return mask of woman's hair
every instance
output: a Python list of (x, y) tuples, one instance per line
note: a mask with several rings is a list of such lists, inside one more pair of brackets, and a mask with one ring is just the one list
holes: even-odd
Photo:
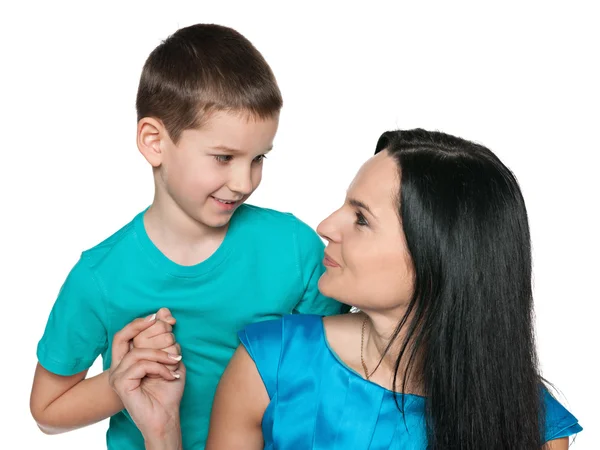
[(429, 450), (491, 450), (539, 450), (543, 444), (542, 380), (538, 370), (534, 336), (530, 238), (526, 208), (515, 176), (490, 150), (480, 145), (444, 133), (415, 130), (386, 132), (379, 138), (375, 154), (385, 150), (397, 163), (401, 179), (398, 201), (399, 217), (414, 266), (414, 292), (404, 317), (398, 325), (388, 350), (401, 331), (406, 329), (406, 336), (396, 362), (396, 375), (401, 363), (408, 365), (401, 384), (403, 391), (411, 374), (416, 374), (422, 382), (426, 399), (426, 418)]

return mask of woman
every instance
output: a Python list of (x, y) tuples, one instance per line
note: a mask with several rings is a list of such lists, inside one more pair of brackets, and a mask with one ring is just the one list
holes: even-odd
[[(240, 333), (241, 343), (221, 380), (214, 401), (207, 449), (337, 449), (567, 449), (569, 436), (581, 430), (577, 420), (548, 393), (538, 370), (532, 319), (531, 256), (527, 214), (519, 187), (512, 173), (485, 147), (442, 133), (412, 130), (383, 133), (377, 145), (375, 155), (362, 167), (350, 187), (344, 205), (318, 226), (318, 231), (328, 242), (324, 262), (327, 268), (318, 285), (323, 294), (360, 309), (359, 313), (323, 318), (315, 316), (287, 316), (280, 320), (252, 324)], [(148, 448), (178, 448), (177, 402), (182, 383), (154, 388), (163, 396), (151, 410), (143, 410), (141, 401), (150, 397), (138, 387), (145, 372), (132, 356), (123, 360), (113, 384), (147, 440)], [(147, 364), (148, 372), (163, 370)]]

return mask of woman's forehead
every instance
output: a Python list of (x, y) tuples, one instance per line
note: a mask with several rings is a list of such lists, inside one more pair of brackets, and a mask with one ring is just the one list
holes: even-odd
[(385, 210), (389, 210), (396, 211), (397, 207), (396, 203), (398, 196), (400, 177), (397, 164), (394, 159), (390, 157), (388, 153), (384, 151), (377, 154), (365, 162), (350, 185), (347, 193), (348, 198), (356, 199), (365, 204), (377, 215), (377, 210), (381, 213)]

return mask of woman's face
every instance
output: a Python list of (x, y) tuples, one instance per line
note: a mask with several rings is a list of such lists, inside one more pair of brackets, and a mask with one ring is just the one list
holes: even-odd
[(400, 176), (396, 162), (389, 155), (386, 150), (373, 157), (364, 164), (349, 187), (345, 203), (318, 226), (317, 231), (328, 243), (324, 260), (326, 271), (319, 281), (319, 289), (325, 295), (366, 311), (382, 311), (405, 307), (410, 300), (413, 289), (413, 268), (399, 218), (399, 198)]

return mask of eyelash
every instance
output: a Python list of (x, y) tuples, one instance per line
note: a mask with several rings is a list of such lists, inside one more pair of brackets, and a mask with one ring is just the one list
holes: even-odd
[(233, 156), (229, 155), (214, 155), (215, 160), (220, 163), (222, 164), (226, 164), (227, 163), (233, 159)]
[(367, 226), (369, 226), (369, 224), (365, 217), (361, 212), (357, 211), (355, 214), (356, 216), (356, 220), (355, 224), (360, 227)]
[[(232, 160), (233, 159), (233, 155), (214, 155), (215, 160), (220, 163), (222, 164), (226, 164)], [(267, 158), (266, 155), (260, 155), (255, 158), (254, 158), (253, 162), (260, 164), (261, 163)]]

